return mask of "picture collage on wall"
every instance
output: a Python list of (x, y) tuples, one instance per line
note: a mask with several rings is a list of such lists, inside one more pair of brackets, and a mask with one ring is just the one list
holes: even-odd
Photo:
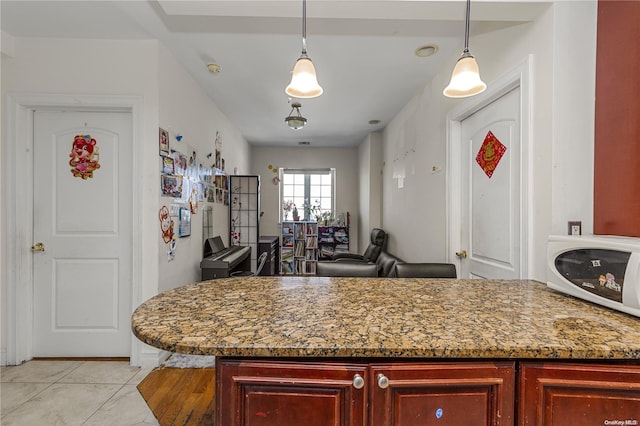
[(182, 135), (176, 134), (175, 141), (171, 141), (169, 131), (159, 128), (159, 153), (162, 161), (161, 166), (161, 192), (162, 196), (174, 198), (174, 203), (183, 204), (189, 207), (191, 214), (197, 214), (198, 202), (218, 203), (228, 206), (228, 183), (225, 168), (225, 161), (221, 154), (222, 140), (220, 133), (216, 132), (214, 144), (214, 150), (203, 157), (199, 156), (195, 149), (185, 142)]

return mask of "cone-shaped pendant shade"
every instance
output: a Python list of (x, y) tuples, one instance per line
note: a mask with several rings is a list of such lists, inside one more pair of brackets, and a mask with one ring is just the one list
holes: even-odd
[(469, 38), (470, 12), (471, 0), (467, 0), (466, 5), (465, 30), (465, 42), (462, 56), (459, 58), (454, 68), (449, 85), (443, 90), (443, 94), (448, 97), (457, 98), (467, 97), (478, 94), (484, 91), (487, 86), (480, 78), (478, 65), (474, 57), (469, 52)]
[(478, 65), (474, 57), (467, 53), (458, 60), (454, 68), (449, 85), (444, 89), (443, 94), (448, 97), (457, 98), (465, 97), (475, 95), (484, 91), (487, 86), (480, 78)]
[(291, 82), (286, 88), (285, 91), (289, 96), (297, 98), (314, 98), (319, 96), (323, 93), (323, 89), (318, 83), (314, 66), (310, 58), (309, 58), (304, 54), (297, 60), (293, 70)]

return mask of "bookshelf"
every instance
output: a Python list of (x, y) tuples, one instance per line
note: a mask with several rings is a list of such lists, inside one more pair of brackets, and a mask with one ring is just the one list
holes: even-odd
[(316, 222), (298, 221), (285, 221), (281, 224), (280, 259), (280, 271), (281, 275), (315, 275), (318, 256), (318, 226)]
[(319, 260), (329, 260), (336, 253), (349, 253), (349, 226), (320, 226), (318, 229), (318, 236), (319, 240), (318, 245), (319, 248), (318, 255)]

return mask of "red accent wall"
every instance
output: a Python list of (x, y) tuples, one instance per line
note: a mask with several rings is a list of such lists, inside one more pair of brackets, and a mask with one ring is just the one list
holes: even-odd
[(599, 0), (598, 5), (596, 81), (594, 177), (594, 233), (640, 237), (640, 0)]

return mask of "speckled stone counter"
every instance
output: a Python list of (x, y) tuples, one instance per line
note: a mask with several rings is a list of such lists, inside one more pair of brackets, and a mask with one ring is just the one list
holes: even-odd
[(222, 279), (191, 284), (162, 293), (142, 304), (132, 315), (132, 331), (142, 341), (152, 346), (172, 352), (231, 357), (370, 357), (405, 358), (640, 359), (640, 319), (551, 291), (541, 282), (529, 281), (362, 278), (288, 277), (251, 277)]

